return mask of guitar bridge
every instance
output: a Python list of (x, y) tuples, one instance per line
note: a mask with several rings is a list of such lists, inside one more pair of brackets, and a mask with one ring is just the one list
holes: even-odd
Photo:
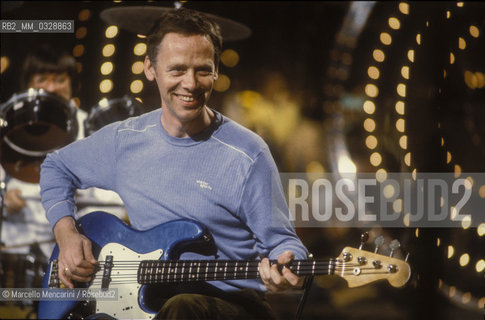
[(60, 286), (59, 276), (58, 267), (58, 260), (56, 259), (51, 261), (51, 266), (49, 274), (48, 285), (49, 288), (59, 288)]
[(107, 290), (111, 281), (111, 272), (113, 265), (113, 256), (111, 255), (107, 255), (103, 269), (102, 283), (101, 288), (103, 290)]

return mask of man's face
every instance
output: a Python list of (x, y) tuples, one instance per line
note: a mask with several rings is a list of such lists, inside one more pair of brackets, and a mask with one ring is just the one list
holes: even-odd
[(199, 119), (203, 109), (209, 98), (215, 81), (217, 77), (217, 72), (214, 60), (214, 48), (212, 42), (202, 35), (195, 35), (187, 36), (175, 33), (167, 33), (161, 42), (156, 60), (156, 65), (153, 65), (147, 57), (145, 61), (145, 73), (149, 81), (156, 80), (160, 95), (165, 116), (170, 121), (183, 125)]
[(72, 93), (71, 84), (71, 80), (67, 73), (60, 73), (62, 74), (54, 73), (39, 73), (33, 75), (29, 83), (29, 87), (37, 89), (43, 89), (50, 93), (54, 93), (62, 97), (67, 100), (71, 99)]

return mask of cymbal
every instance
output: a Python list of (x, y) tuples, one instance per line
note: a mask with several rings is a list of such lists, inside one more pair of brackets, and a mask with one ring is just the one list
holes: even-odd
[[(105, 9), (100, 14), (101, 19), (107, 23), (115, 25), (124, 30), (138, 34), (146, 35), (150, 30), (155, 21), (166, 12), (177, 9), (169, 7), (147, 6), (127, 6), (125, 7), (117, 7)], [(227, 18), (220, 17), (215, 15), (203, 12), (208, 17), (218, 24), (220, 27), (222, 36), (224, 41), (235, 41), (245, 39), (251, 35), (251, 29), (240, 23)]]

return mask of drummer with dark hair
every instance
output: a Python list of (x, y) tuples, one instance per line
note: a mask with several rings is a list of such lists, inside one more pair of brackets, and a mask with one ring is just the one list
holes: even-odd
[[(37, 179), (22, 179), (24, 175), (20, 174), (16, 177), (9, 177), (5, 197), (4, 219), (1, 234), (2, 267), (6, 274), (11, 270), (17, 273), (21, 272), (18, 264), (23, 264), (23, 256), (32, 254), (32, 249), (37, 247), (35, 255), (42, 260), (47, 260), (51, 253), (54, 246), (54, 237), (40, 200), (40, 188)], [(77, 130), (73, 132), (73, 139), (80, 139), (84, 137), (84, 123), (88, 116), (87, 112), (81, 110), (71, 97), (77, 92), (78, 87), (76, 61), (70, 54), (46, 44), (36, 48), (29, 53), (24, 62), (20, 79), (21, 90), (31, 89), (41, 89), (60, 98), (73, 113), (73, 122), (77, 122)], [(97, 189), (83, 190), (81, 197), (94, 204), (103, 204), (103, 210), (107, 210), (103, 203), (107, 202), (116, 204), (116, 206), (110, 206), (109, 211), (121, 217), (125, 215), (121, 200), (117, 195)], [(21, 278), (13, 284), (17, 287), (31, 287), (38, 284), (27, 281), (20, 275), (14, 274), (15, 278)], [(11, 287), (3, 280), (8, 278), (8, 273), (5, 277), (1, 276), (0, 287)], [(86, 207), (83, 211), (94, 211), (93, 207)], [(15, 262), (7, 261), (9, 257), (14, 257)]]
[[(70, 100), (74, 91), (74, 85), (77, 81), (76, 63), (74, 58), (66, 52), (60, 51), (55, 49), (49, 45), (45, 44), (35, 49), (28, 54), (23, 65), (20, 85), (22, 89), (34, 88), (35, 89), (42, 89), (49, 93), (53, 93), (61, 97), (67, 101)], [(5, 205), (7, 213), (17, 213), (27, 206), (26, 202), (21, 195), (21, 189), (10, 186), (5, 197)], [(79, 123), (82, 124), (87, 115), (83, 110), (77, 110), (76, 114)], [(38, 210), (43, 211), (42, 207), (39, 202)], [(83, 134), (80, 132), (77, 138), (81, 138)], [(81, 125), (79, 127), (82, 131), (83, 126)], [(38, 184), (34, 185), (38, 188)]]
[(23, 66), (21, 81), (21, 85), (23, 89), (32, 88), (39, 89), (43, 89), (49, 92), (57, 94), (67, 100), (71, 99), (73, 94), (77, 88), (77, 79), (76, 62), (74, 58), (66, 52), (60, 52), (47, 45), (42, 45), (28, 55)]
[[(19, 180), (11, 177), (8, 181), (4, 202), (5, 208), (3, 214), (5, 218), (1, 231), (4, 256), (2, 258), (4, 272), (8, 272), (9, 269), (18, 270), (18, 266), (13, 265), (7, 266), (5, 260), (9, 254), (16, 254), (17, 260), (21, 260), (22, 255), (31, 254), (32, 246), (40, 244), (42, 255), (49, 257), (55, 243), (48, 242), (54, 238), (48, 222), (45, 217), (45, 212), (40, 201), (40, 188), (38, 184)], [(37, 89), (43, 89), (47, 92), (56, 94), (67, 101), (71, 99), (76, 79), (76, 63), (74, 58), (67, 53), (55, 49), (48, 45), (42, 45), (29, 53), (24, 62), (20, 83), (22, 89), (32, 88)], [(21, 283), (16, 282), (15, 286), (28, 287), (34, 284), (21, 278)], [(86, 119), (86, 112), (78, 112), (78, 117), (83, 114)], [(9, 264), (18, 264), (23, 262), (16, 261)], [(0, 286), (6, 286), (2, 282)], [(35, 254), (41, 255), (40, 251)]]

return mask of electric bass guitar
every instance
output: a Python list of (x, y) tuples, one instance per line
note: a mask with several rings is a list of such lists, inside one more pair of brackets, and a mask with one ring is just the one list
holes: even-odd
[[(165, 223), (145, 231), (136, 231), (111, 214), (99, 211), (83, 216), (78, 222), (78, 230), (92, 241), (93, 254), (100, 264), (90, 283), (82, 283), (81, 287), (102, 291), (112, 288), (117, 288), (117, 299), (98, 299), (83, 311), (83, 306), (87, 306), (88, 302), (73, 300), (40, 300), (38, 317), (42, 319), (56, 319), (99, 314), (116, 318), (145, 319), (152, 319), (159, 310), (152, 310), (147, 302), (147, 288), (154, 284), (170, 285), (176, 283), (259, 278), (258, 261), (212, 260), (176, 260), (188, 247), (206, 245), (211, 238), (207, 230), (197, 221), (189, 220), (178, 220)], [(337, 275), (346, 280), (349, 287), (357, 287), (376, 281), (385, 279), (394, 287), (402, 287), (410, 278), (410, 266), (402, 260), (350, 247), (345, 247), (339, 257), (325, 260), (295, 260), (287, 267), (298, 276), (315, 275)], [(59, 288), (60, 284), (58, 276), (57, 260), (59, 252), (57, 245), (51, 257), (43, 283), (43, 288)], [(84, 312), (88, 314), (78, 314)]]

